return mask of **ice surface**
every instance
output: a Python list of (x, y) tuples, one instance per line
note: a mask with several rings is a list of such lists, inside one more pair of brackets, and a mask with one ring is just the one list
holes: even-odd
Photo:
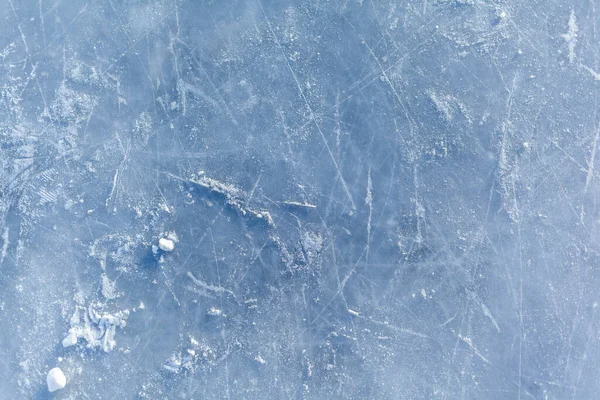
[(47, 399), (46, 376), (48, 369), (58, 365), (70, 379), (58, 399), (595, 399), (600, 391), (600, 239), (599, 107), (600, 84), (599, 11), (597, 1), (369, 0), (237, 0), (231, 1), (153, 0), (5, 0), (0, 9), (0, 325), (0, 399)]

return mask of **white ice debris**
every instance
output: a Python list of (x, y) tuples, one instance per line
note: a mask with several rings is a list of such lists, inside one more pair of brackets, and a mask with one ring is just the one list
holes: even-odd
[(63, 372), (60, 368), (56, 367), (50, 370), (47, 375), (47, 384), (49, 392), (54, 392), (58, 390), (63, 389), (66, 385), (66, 378)]
[(177, 243), (179, 242), (179, 238), (175, 231), (171, 231), (169, 232), (167, 232), (166, 237), (167, 239), (171, 240), (175, 243)]
[(569, 61), (571, 64), (574, 62), (575, 54), (575, 48), (577, 43), (578, 31), (578, 27), (576, 17), (573, 9), (571, 11), (568, 23), (568, 29), (566, 33), (561, 35), (563, 39), (567, 42), (569, 53)]
[(226, 203), (238, 212), (241, 216), (248, 216), (263, 220), (270, 226), (274, 226), (274, 222), (271, 215), (268, 211), (255, 209), (248, 204), (249, 200), (253, 196), (250, 196), (241, 189), (231, 184), (225, 183), (208, 177), (204, 175), (204, 171), (199, 171), (198, 174), (194, 174), (188, 181), (204, 188), (223, 197)]
[(110, 280), (105, 272), (101, 277), (101, 292), (103, 296), (107, 299), (113, 299), (118, 297), (122, 294), (116, 290), (116, 281)]
[(100, 266), (102, 270), (101, 283), (101, 292), (103, 296), (107, 299), (113, 299), (122, 295), (116, 289), (116, 281), (110, 280), (106, 272), (106, 259), (107, 255), (105, 252), (100, 259)]
[(316, 205), (305, 202), (289, 201), (282, 201), (281, 204), (292, 207), (307, 208), (312, 209), (316, 209), (317, 207)]
[[(179, 242), (179, 238), (175, 232), (167, 232), (164, 236), (159, 239), (158, 246), (159, 249), (166, 252), (170, 252), (173, 251), (176, 243)], [(153, 253), (155, 253), (156, 255), (157, 250), (156, 246), (153, 246)]]
[(92, 305), (87, 308), (78, 306), (70, 320), (70, 327), (67, 335), (62, 342), (63, 347), (69, 347), (75, 345), (81, 337), (87, 343), (86, 347), (92, 349), (101, 349), (107, 353), (113, 350), (116, 346), (115, 336), (117, 327), (124, 328), (130, 312), (128, 309), (111, 314), (100, 310), (101, 305)]
[(448, 124), (453, 121), (457, 115), (462, 114), (468, 123), (472, 123), (470, 114), (468, 108), (457, 98), (449, 94), (440, 93), (430, 88), (427, 92), (429, 98), (439, 113)]
[(78, 338), (77, 334), (73, 331), (70, 331), (68, 335), (62, 340), (62, 346), (65, 347), (69, 347), (74, 345), (77, 344)]
[(159, 243), (159, 245), (158, 245), (160, 249), (166, 252), (170, 252), (174, 250), (175, 244), (173, 240), (165, 238), (160, 238)]
[(212, 364), (216, 361), (217, 357), (214, 351), (207, 344), (199, 342), (192, 337), (190, 337), (190, 344), (183, 349), (173, 354), (168, 361), (163, 364), (163, 369), (172, 373), (177, 374), (183, 371), (194, 371), (198, 363), (200, 362)]
[(267, 363), (266, 362), (262, 357), (260, 354), (258, 355), (253, 359), (255, 360), (261, 364), (263, 365)]
[(325, 243), (325, 239), (317, 232), (305, 232), (301, 240), (302, 247), (308, 259), (308, 261), (312, 263), (318, 256), (321, 252), (323, 248)]
[(208, 315), (215, 316), (219, 316), (223, 315), (221, 310), (215, 307), (211, 307), (207, 312)]
[(230, 290), (220, 286), (215, 286), (204, 281), (196, 277), (192, 272), (188, 271), (187, 274), (188, 276), (196, 286), (196, 287), (202, 291), (202, 294), (212, 297), (211, 293), (216, 294), (227, 293), (235, 297), (235, 294)]

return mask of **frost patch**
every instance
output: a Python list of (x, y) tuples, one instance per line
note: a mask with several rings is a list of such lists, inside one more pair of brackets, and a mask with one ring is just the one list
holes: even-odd
[(305, 232), (305, 233), (302, 239), (302, 247), (305, 254), (308, 262), (311, 263), (315, 261), (321, 252), (323, 248), (324, 244), (324, 240), (322, 236), (318, 233), (314, 232)]
[(117, 291), (116, 286), (116, 282), (112, 280), (111, 281), (105, 273), (102, 274), (101, 288), (101, 292), (103, 296), (107, 299), (113, 299), (118, 297), (122, 294)]
[(76, 124), (80, 124), (86, 121), (94, 108), (97, 104), (97, 99), (94, 97), (83, 93), (79, 93), (69, 88), (63, 83), (58, 89), (56, 93), (56, 98), (51, 107), (53, 116), (60, 121), (70, 122)]
[(138, 145), (147, 145), (149, 139), (153, 133), (153, 123), (151, 114), (147, 112), (142, 112), (135, 122), (135, 129), (133, 133), (133, 136), (136, 141)]
[(452, 122), (457, 114), (463, 114), (467, 121), (471, 124), (471, 119), (465, 105), (453, 96), (449, 95), (443, 94), (438, 93), (432, 90), (428, 90), (427, 94), (429, 98), (433, 103), (440, 114), (446, 122)]

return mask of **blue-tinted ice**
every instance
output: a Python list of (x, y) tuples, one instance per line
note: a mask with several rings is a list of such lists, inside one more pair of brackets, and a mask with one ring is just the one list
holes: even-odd
[[(9, 399), (400, 399), (594, 399), (600, 390), (600, 228), (598, 146), (600, 135), (599, 12), (595, 1), (372, 0), (290, 1), (97, 0), (3, 0), (0, 17), (0, 398)], [(67, 386), (51, 395), (46, 386), (46, 373), (58, 365), (67, 376)]]

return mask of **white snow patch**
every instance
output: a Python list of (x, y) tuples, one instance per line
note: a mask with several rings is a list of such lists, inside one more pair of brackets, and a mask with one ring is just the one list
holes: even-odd
[(66, 385), (66, 378), (63, 372), (60, 368), (56, 367), (50, 370), (47, 375), (47, 384), (49, 392), (54, 392), (58, 390), (63, 389)]

